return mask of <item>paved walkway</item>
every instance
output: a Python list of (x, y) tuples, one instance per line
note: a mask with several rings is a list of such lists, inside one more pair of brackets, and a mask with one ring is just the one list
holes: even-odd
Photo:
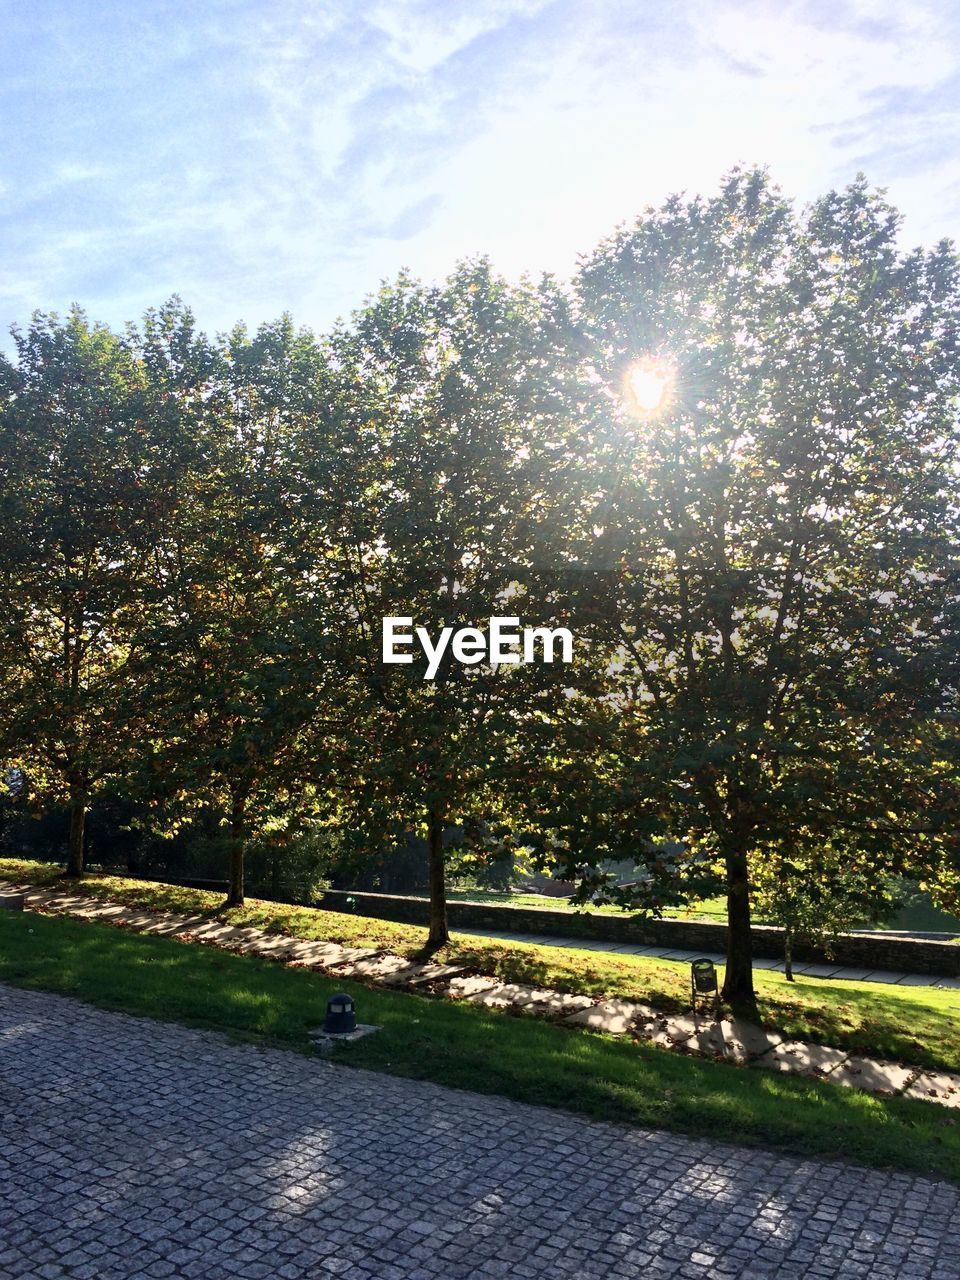
[[(717, 965), (725, 964), (725, 957), (718, 953), (629, 944), (618, 944), (578, 937), (562, 937), (458, 928), (456, 933), (545, 946), (550, 946), (689, 962), (699, 957), (709, 958)], [(960, 989), (960, 977), (913, 974), (880, 970), (858, 969), (822, 963), (798, 963), (793, 966), (794, 975), (843, 980), (851, 980), (910, 986), (931, 986), (940, 989)], [(783, 960), (755, 958), (753, 964), (755, 969), (783, 972)]]
[(660, 1280), (960, 1280), (960, 1189), (950, 1184), (619, 1127), (549, 1110), (362, 1071), (280, 1050), (233, 1044), (211, 1033), (105, 1012), (64, 998), (0, 987), (0, 1280), (313, 1280), (335, 1276), (343, 1280)]
[[(960, 1110), (960, 1074), (927, 1070), (895, 1062), (852, 1055), (846, 1050), (792, 1040), (740, 1018), (717, 1020), (702, 1013), (669, 1014), (638, 1001), (618, 998), (601, 1000), (475, 974), (460, 966), (433, 962), (419, 963), (385, 952), (345, 946), (333, 942), (300, 940), (247, 926), (237, 926), (203, 915), (188, 915), (130, 907), (76, 893), (22, 886), (29, 909), (67, 914), (145, 932), (211, 944), (288, 963), (312, 967), (339, 978), (347, 977), (396, 988), (420, 987), (439, 995), (619, 1036), (647, 1039), (662, 1048), (819, 1079), (880, 1095), (905, 1096)], [(330, 1048), (320, 1037), (318, 1048)]]

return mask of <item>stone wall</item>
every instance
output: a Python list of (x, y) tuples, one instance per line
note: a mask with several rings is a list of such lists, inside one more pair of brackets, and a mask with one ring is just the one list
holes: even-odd
[[(677, 920), (641, 920), (628, 915), (561, 911), (543, 908), (452, 901), (447, 905), (450, 928), (472, 928), (511, 934), (524, 933), (719, 953), (725, 952), (727, 926), (714, 922)], [(829, 961), (846, 967), (945, 976), (960, 976), (960, 947), (958, 943), (906, 939), (874, 934), (844, 934), (837, 941)], [(428, 924), (429, 904), (424, 898), (329, 890), (317, 905), (328, 910), (347, 911), (346, 898), (354, 899), (356, 914), (420, 925)], [(782, 958), (782, 929), (768, 926), (754, 926), (752, 932), (755, 957)], [(827, 962), (828, 957), (816, 948), (797, 944), (794, 951), (796, 961)]]

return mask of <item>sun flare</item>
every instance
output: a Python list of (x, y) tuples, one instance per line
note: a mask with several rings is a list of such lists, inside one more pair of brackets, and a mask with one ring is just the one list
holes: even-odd
[(635, 413), (652, 414), (662, 409), (666, 401), (673, 382), (673, 373), (671, 368), (663, 362), (655, 359), (646, 359), (637, 362), (630, 366), (626, 375), (626, 399)]

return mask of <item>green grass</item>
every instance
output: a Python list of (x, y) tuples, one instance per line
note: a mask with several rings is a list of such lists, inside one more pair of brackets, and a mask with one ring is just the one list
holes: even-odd
[[(755, 976), (760, 1022), (786, 1035), (919, 1066), (960, 1070), (960, 991), (802, 978), (788, 984), (782, 974), (758, 971)], [(668, 1012), (689, 1009), (689, 967), (683, 962), (510, 942), (454, 934), (451, 943), (436, 956), (501, 978), (594, 997), (619, 996), (643, 1001)], [(110, 876), (89, 876), (78, 887), (82, 893), (131, 905), (176, 911), (209, 913), (232, 923), (257, 926), (271, 932), (388, 950), (414, 957), (423, 947), (425, 931), (419, 927), (365, 917), (255, 900), (241, 908), (223, 912), (220, 894)], [(54, 866), (0, 859), (0, 876), (66, 886)]]
[(587, 1032), (563, 1028), (439, 998), (371, 989), (260, 959), (69, 918), (0, 914), (0, 981), (25, 988), (58, 992), (110, 1009), (223, 1031), (305, 1051), (308, 1030), (320, 1024), (328, 995), (342, 988), (356, 999), (362, 1019), (383, 1026), (379, 1034), (338, 1050), (338, 1060), (346, 1064), (574, 1111), (613, 1122), (666, 1129), (744, 1145), (768, 1146), (806, 1156), (815, 1155), (960, 1179), (960, 1124), (954, 1114), (929, 1103), (874, 1097), (833, 1085), (696, 1059)]
[[(888, 930), (926, 932), (960, 933), (960, 920), (936, 908), (924, 894), (917, 894), (914, 900), (907, 903), (892, 915), (887, 921), (876, 923), (864, 923), (861, 927), (883, 931)], [(704, 920), (722, 923), (726, 923), (726, 901), (722, 896), (704, 900), (676, 913), (679, 918)], [(757, 924), (772, 923), (758, 915), (755, 920)]]
[[(675, 912), (676, 918), (701, 920), (719, 923), (726, 923), (727, 914), (725, 898), (717, 897), (698, 902), (685, 909), (679, 909)], [(755, 922), (759, 924), (766, 923), (759, 915), (755, 915)]]
[[(585, 914), (604, 914), (623, 915), (622, 908), (610, 905), (592, 905), (587, 909), (573, 905), (566, 897), (553, 897), (548, 895), (515, 891), (486, 890), (482, 889), (450, 889), (447, 897), (452, 901), (474, 902), (484, 904), (507, 906), (518, 906), (526, 908), (564, 912), (572, 915)], [(422, 893), (409, 896), (423, 897)]]

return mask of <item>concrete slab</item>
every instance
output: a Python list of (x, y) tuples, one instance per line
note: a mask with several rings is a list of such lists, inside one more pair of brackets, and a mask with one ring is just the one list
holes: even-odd
[(705, 1013), (696, 1013), (692, 1012), (681, 1014), (669, 1014), (660, 1012), (657, 1017), (658, 1024), (668, 1031), (677, 1039), (685, 1038), (707, 1025), (712, 1025), (716, 1022), (715, 1018)]
[(779, 1044), (754, 1062), (756, 1066), (777, 1071), (796, 1073), (814, 1078), (828, 1076), (832, 1076), (833, 1071), (846, 1061), (849, 1055), (846, 1051), (834, 1048), (800, 1042), (792, 1041)]
[(320, 965), (325, 969), (332, 969), (343, 979), (356, 972), (354, 967), (372, 959), (381, 952), (361, 947), (340, 947), (334, 942), (310, 942), (298, 955), (304, 963)]
[(380, 980), (385, 986), (416, 986), (453, 977), (463, 973), (466, 967), (462, 965), (447, 965), (435, 962), (429, 962), (425, 964), (408, 964), (407, 970), (401, 970)]
[(740, 1019), (733, 1019), (717, 1021), (709, 1017), (695, 1017), (691, 1015), (676, 1015), (658, 1019), (658, 1029), (653, 1039), (662, 1048), (678, 1048), (685, 1052), (723, 1058), (730, 1061), (743, 1063), (767, 1053), (782, 1042), (781, 1036)]
[(960, 990), (960, 977), (942, 977), (934, 980), (933, 984), (937, 989)]
[(270, 935), (266, 935), (261, 931), (244, 926), (237, 926), (234, 931), (237, 946), (241, 951), (259, 954)]
[[(62, 909), (62, 913), (69, 914), (78, 919), (95, 920), (102, 917), (103, 913), (99, 906), (89, 907)], [(164, 918), (160, 923), (164, 926), (167, 924)]]
[(753, 968), (767, 971), (778, 970), (783, 971), (783, 964), (782, 960), (766, 958), (755, 958), (753, 961)]
[(56, 909), (68, 909), (82, 907), (89, 904), (89, 900), (78, 895), (38, 893), (30, 896), (31, 901), (35, 900), (41, 902), (48, 907)]
[(924, 1072), (915, 1079), (904, 1092), (905, 1097), (935, 1102), (943, 1106), (954, 1109), (960, 1109), (960, 1075), (942, 1072)]
[(872, 970), (864, 969), (841, 968), (832, 975), (835, 979), (842, 980), (859, 981), (863, 981)]
[(155, 917), (149, 913), (127, 910), (121, 919), (125, 926), (135, 931), (142, 931), (155, 922)]
[(222, 926), (225, 922), (200, 915), (196, 913), (170, 913), (153, 911), (146, 907), (134, 908), (127, 908), (127, 914), (137, 915), (141, 919), (153, 926), (182, 925), (188, 922), (197, 923), (205, 922), (217, 924)]
[(840, 966), (835, 966), (811, 963), (806, 965), (799, 966), (795, 965), (793, 969), (794, 974), (798, 976), (803, 976), (825, 978), (829, 978), (838, 974), (840, 970)]
[(487, 1007), (503, 1009), (510, 1007), (521, 1007), (529, 1001), (536, 989), (525, 984), (505, 983), (496, 983), (492, 986), (478, 991), (465, 998), (471, 1003)]
[(468, 1000), (472, 1003), (494, 1008), (513, 1008), (519, 1011), (545, 1017), (562, 1017), (594, 1007), (595, 1003), (590, 997), (570, 995), (546, 989), (535, 988), (526, 984), (504, 983), (489, 979), (474, 977), (452, 981), (447, 992)]
[[(219, 923), (210, 922), (206, 925), (198, 926), (188, 930), (181, 928), (174, 931), (181, 932), (189, 932), (192, 936), (216, 943), (220, 945), (239, 950), (242, 945), (249, 945), (249, 940), (243, 930), (236, 927)], [(141, 932), (154, 934), (164, 932), (159, 926), (149, 925), (141, 928)]]
[(831, 1082), (873, 1093), (892, 1095), (901, 1092), (917, 1073), (917, 1068), (903, 1066), (899, 1064), (861, 1057), (851, 1057), (830, 1074)]
[(353, 1031), (341, 1033), (327, 1033), (321, 1027), (308, 1033), (310, 1039), (318, 1053), (325, 1057), (330, 1057), (339, 1045), (352, 1042), (366, 1037), (382, 1029), (379, 1025), (369, 1024), (358, 1024)]
[(281, 936), (264, 938), (256, 953), (270, 959), (284, 960), (295, 959), (299, 953), (299, 944), (297, 940)]
[(663, 1048), (673, 1048), (684, 1047), (688, 1042), (705, 1034), (718, 1025), (715, 1018), (707, 1014), (697, 1015), (692, 1014), (668, 1015), (658, 1013), (651, 1036), (654, 1043)]
[(339, 975), (346, 975), (380, 981), (398, 974), (419, 970), (422, 966), (413, 965), (409, 960), (391, 954), (375, 952), (362, 956), (337, 962), (329, 966)]
[(898, 980), (897, 985), (910, 986), (932, 986), (938, 981), (937, 977), (933, 975), (917, 974), (902, 974)]
[(648, 1006), (619, 998), (595, 1004), (567, 1016), (563, 1020), (566, 1024), (580, 1026), (614, 1035), (627, 1034), (650, 1021), (651, 1011)]
[(455, 977), (448, 986), (447, 993), (450, 997), (468, 999), (477, 994), (501, 984), (494, 978), (483, 976), (467, 976), (463, 977)]
[(742, 1019), (734, 1018), (722, 1021), (726, 1050), (725, 1055), (739, 1061), (745, 1061), (761, 1057), (783, 1043), (783, 1038), (779, 1033), (755, 1025)]
[(525, 1002), (522, 1007), (524, 1013), (551, 1018), (560, 1018), (592, 1007), (594, 1002), (590, 997), (557, 992), (544, 989), (533, 989), (530, 999)]
[(894, 972), (881, 970), (870, 972), (864, 980), (868, 982), (875, 982), (889, 985), (896, 984), (902, 975)]
[[(200, 936), (231, 927), (226, 925), (221, 921), (200, 916), (178, 916), (170, 922), (180, 931), (188, 929)], [(128, 924), (141, 929), (148, 927), (152, 929), (164, 922), (151, 913), (128, 910), (123, 915)]]
[(680, 1049), (686, 1052), (708, 1057), (722, 1058), (727, 1056), (727, 1048), (722, 1026), (716, 1022), (705, 1026), (689, 1038), (683, 1041), (671, 1041), (669, 1045), (656, 1041), (663, 1047), (670, 1047)]
[(298, 943), (293, 952), (295, 958), (294, 963), (299, 966), (319, 966), (325, 968), (332, 967), (344, 960), (359, 958), (363, 953), (360, 949), (345, 948), (335, 943), (315, 941)]

